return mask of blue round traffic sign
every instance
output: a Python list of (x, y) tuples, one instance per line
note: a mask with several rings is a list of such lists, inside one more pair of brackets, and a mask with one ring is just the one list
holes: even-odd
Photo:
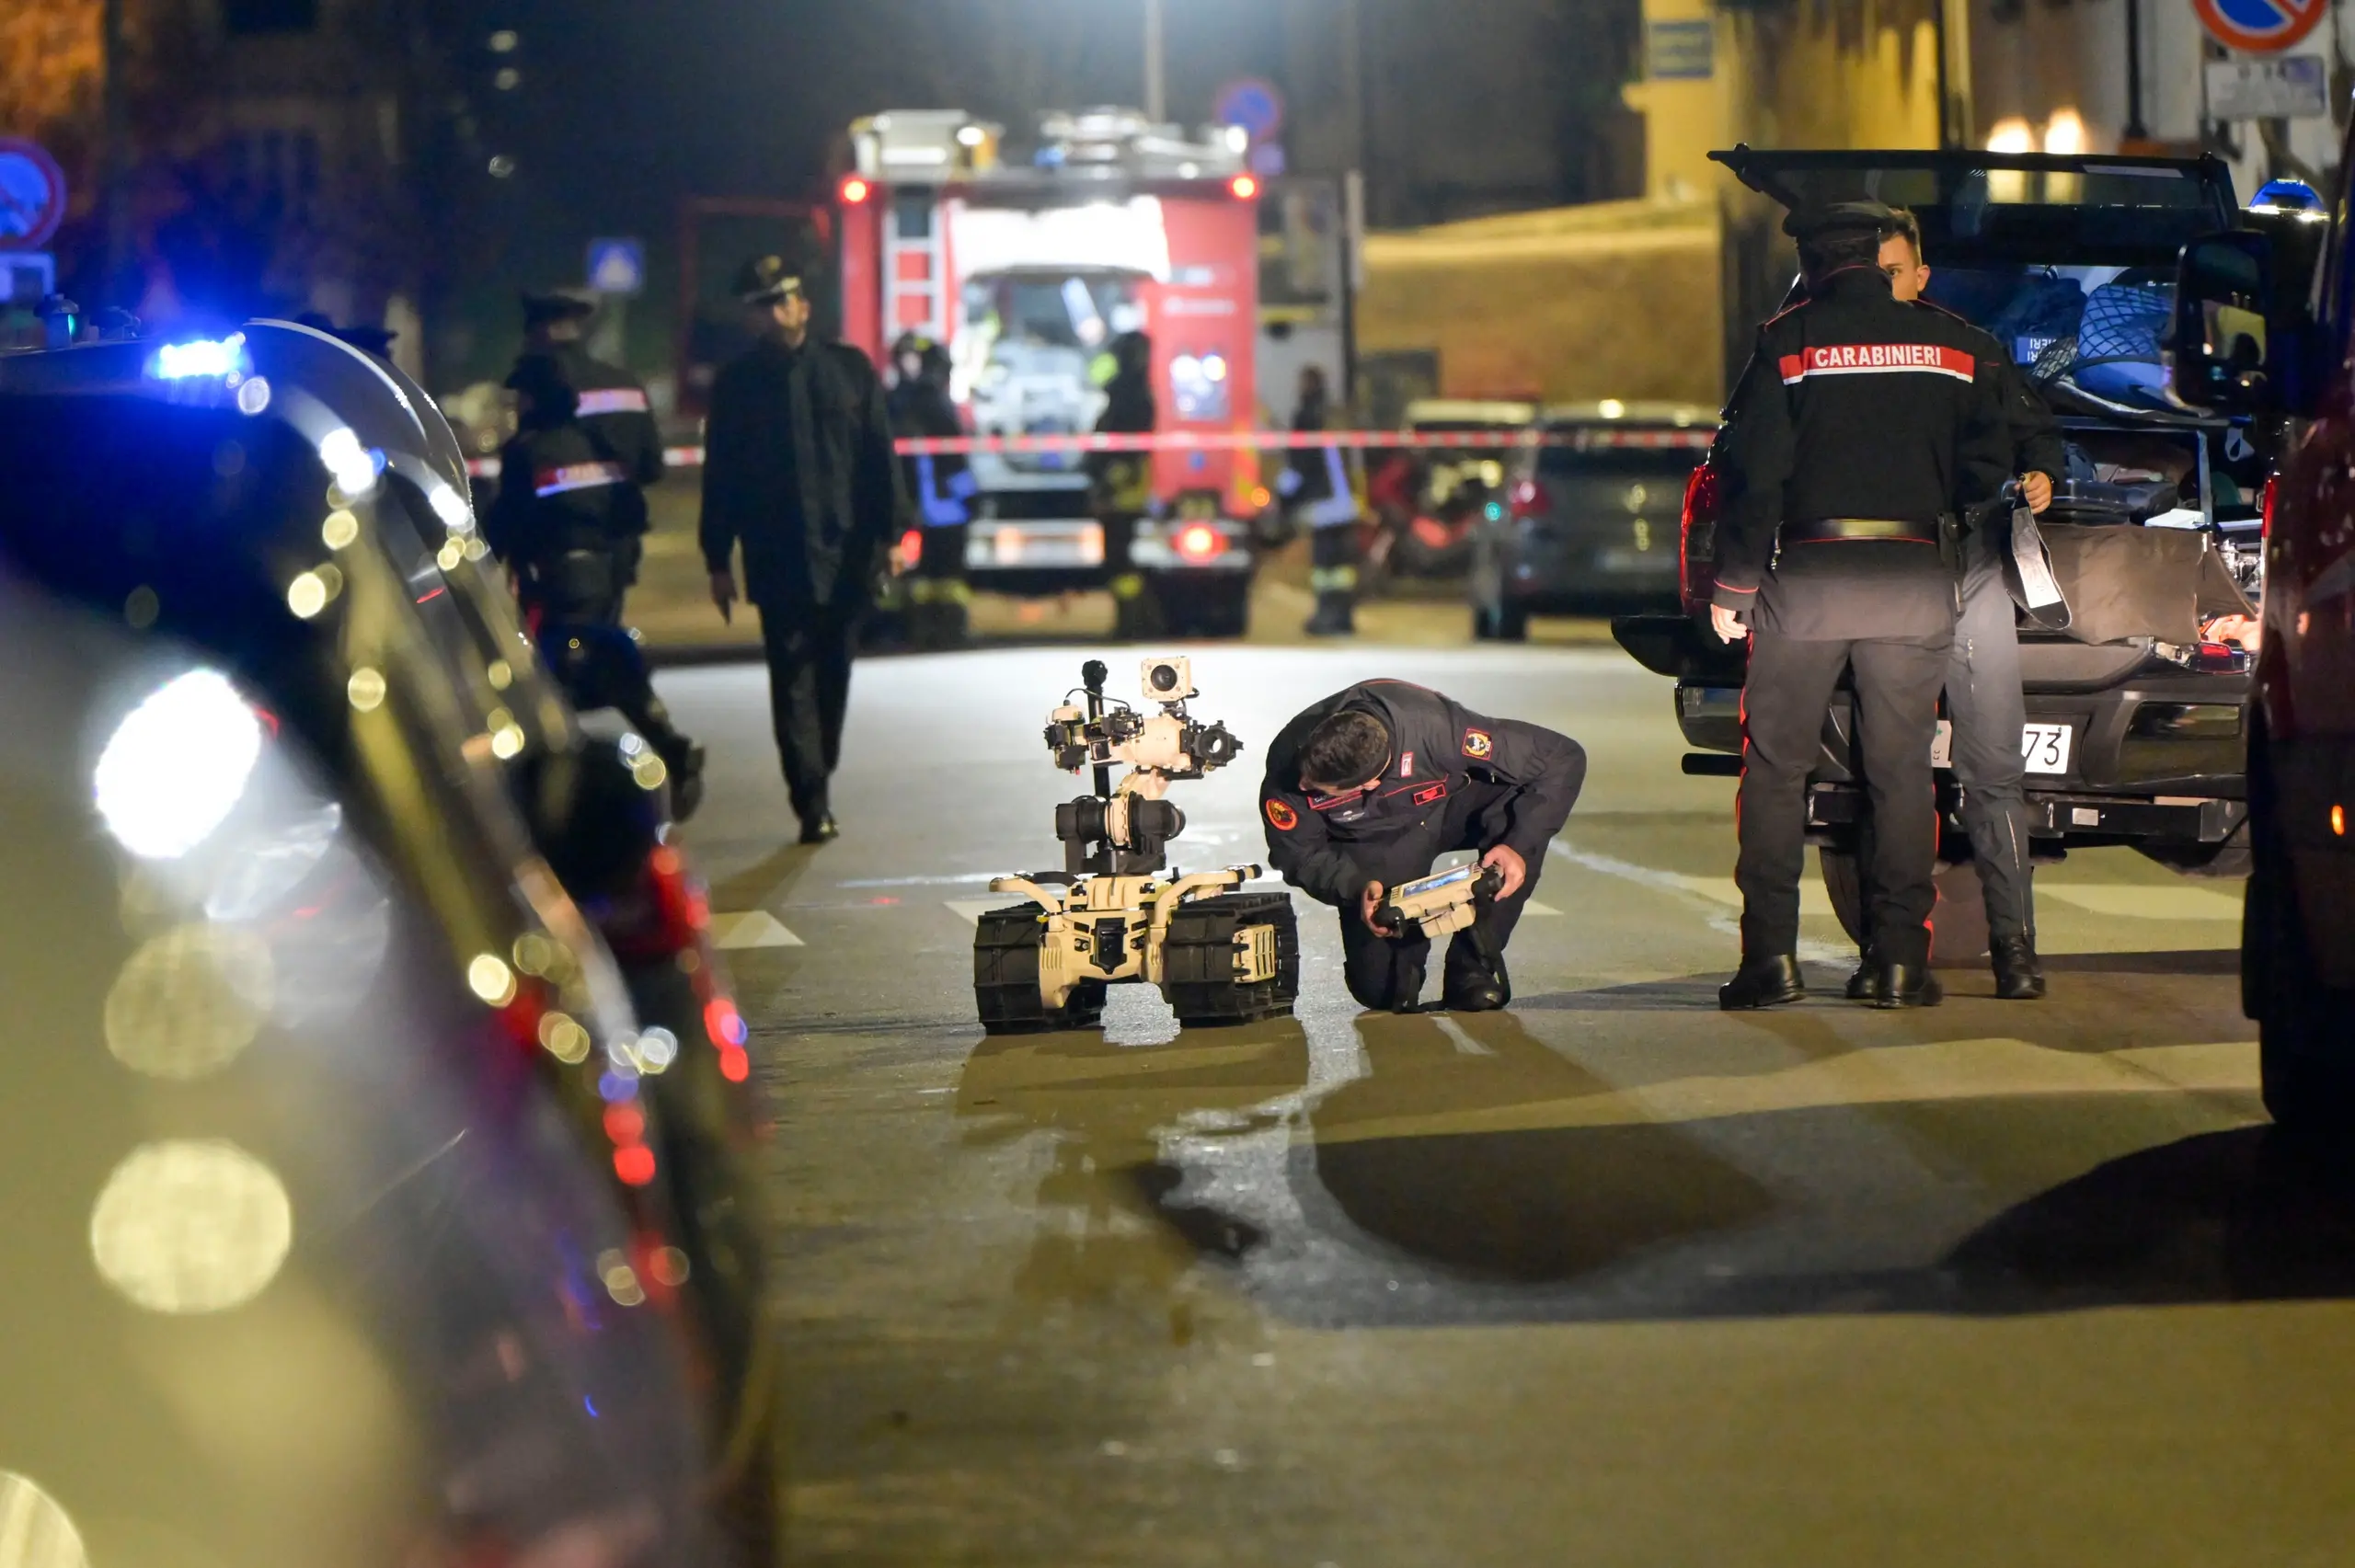
[(1284, 122), (1284, 102), (1279, 90), (1270, 84), (1258, 78), (1248, 78), (1230, 84), (1217, 94), (1212, 115), (1216, 123), (1244, 129), (1255, 143), (1269, 141), (1281, 130)]
[(65, 213), (66, 191), (63, 173), (53, 158), (37, 143), (16, 138), (0, 137), (0, 250), (38, 248), (54, 235)]
[(2329, 12), (2331, 0), (2193, 0), (2195, 10), (2207, 32), (2228, 48), (2253, 52), (2273, 52), (2285, 50), (2303, 40)]

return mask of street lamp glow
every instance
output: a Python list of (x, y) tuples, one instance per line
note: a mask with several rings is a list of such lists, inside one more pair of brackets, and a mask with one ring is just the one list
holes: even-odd
[(2062, 109), (2055, 113), (2047, 124), (2043, 140), (2043, 152), (2051, 155), (2081, 155), (2088, 150), (2087, 130), (2082, 118), (2074, 109)]
[(2028, 120), (2020, 117), (2009, 117), (1996, 122), (1991, 129), (1987, 143), (1987, 151), (2002, 154), (2027, 154), (2036, 150), (2036, 134)]

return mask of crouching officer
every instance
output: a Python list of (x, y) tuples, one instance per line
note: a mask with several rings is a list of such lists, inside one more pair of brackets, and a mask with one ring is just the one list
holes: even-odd
[(648, 520), (644, 499), (609, 448), (578, 416), (580, 398), (562, 367), (550, 356), (525, 355), (507, 382), (518, 399), (518, 435), (502, 450), (500, 491), (484, 521), (486, 542), (514, 575), (527, 624), (577, 707), (618, 709), (663, 760), (672, 779), (674, 813), (684, 821), (701, 796), (702, 751), (679, 732), (652, 687), (633, 638), (620, 624), (623, 596), (633, 577)]
[(1932, 752), (1957, 616), (1953, 520), (1966, 506), (2000, 491), (2010, 458), (1997, 377), (1981, 358), (1982, 334), (1942, 311), (1896, 301), (1878, 252), (1898, 223), (1888, 207), (1866, 201), (1793, 214), (1785, 230), (1798, 238), (1809, 299), (1767, 322), (1729, 409), (1719, 452), (1729, 497), (1718, 534), (1714, 628), (1726, 642), (1751, 632), (1739, 813), (1742, 967), (1719, 995), (1729, 1012), (1787, 1003), (1805, 995), (1797, 956), (1809, 778), (1820, 756), (1828, 707), (1844, 673), (1854, 672), (1855, 740), (1875, 826), (1868, 879), (1871, 967), (1861, 998), (1881, 1008), (1935, 1005), (1942, 998), (1928, 966), (1937, 831)]
[(1587, 758), (1575, 740), (1532, 724), (1487, 718), (1430, 690), (1396, 681), (1372, 681), (1319, 702), (1290, 722), (1272, 745), (1262, 794), (1270, 863), (1293, 887), (1339, 910), (1349, 990), (1367, 1008), (1405, 1011), (1417, 1005), (1430, 944), (1419, 931), (1389, 935), (1373, 921), (1388, 887), (1424, 876), (1439, 855), (1469, 848), (1499, 874), (1501, 885), (1471, 928), (1455, 933), (1445, 960), (1444, 1006), (1457, 1012), (1492, 1012), (1511, 1000), (1502, 953), (1539, 878), (1548, 844), (1565, 823), (1582, 788)]

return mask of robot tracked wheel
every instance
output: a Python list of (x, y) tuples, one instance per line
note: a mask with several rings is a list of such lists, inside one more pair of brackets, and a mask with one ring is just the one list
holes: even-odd
[[(1171, 783), (1200, 779), (1235, 761), (1244, 747), (1221, 723), (1202, 724), (1187, 714), (1186, 703), (1197, 693), (1189, 659), (1175, 657), (1146, 659), (1140, 673), (1143, 694), (1161, 710), (1149, 715), (1105, 699), (1106, 665), (1091, 660), (1083, 668), (1084, 704), (1067, 701), (1051, 714), (1043, 738), (1058, 768), (1094, 773), (1094, 793), (1056, 807), (1057, 836), (1066, 847), (1064, 872), (994, 879), (992, 891), (1026, 896), (1029, 902), (984, 916), (975, 933), (975, 988), (982, 1020), (991, 1034), (1095, 1026), (1109, 984), (1138, 983), (1158, 987), (1185, 1025), (1237, 1023), (1289, 1014), (1298, 991), (1299, 953), (1295, 913), (1286, 893), (1242, 891), (1263, 873), (1256, 864), (1183, 876), (1165, 871), (1166, 846), (1185, 830), (1184, 815), (1163, 797)], [(1115, 763), (1132, 770), (1116, 787), (1110, 777)]]

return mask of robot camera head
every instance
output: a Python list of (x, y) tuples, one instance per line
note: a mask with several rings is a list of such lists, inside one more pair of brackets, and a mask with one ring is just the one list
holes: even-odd
[(1173, 704), (1187, 700), (1198, 694), (1192, 681), (1189, 658), (1172, 656), (1148, 658), (1142, 665), (1141, 684), (1145, 700), (1162, 704)]

